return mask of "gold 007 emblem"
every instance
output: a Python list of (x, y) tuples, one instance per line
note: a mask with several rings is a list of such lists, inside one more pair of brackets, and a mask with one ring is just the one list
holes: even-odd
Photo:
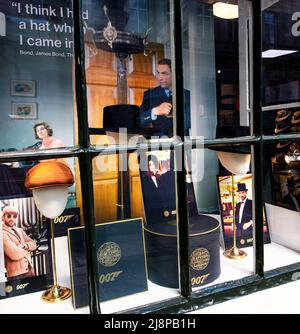
[(98, 249), (97, 256), (98, 262), (102, 265), (106, 267), (111, 267), (117, 264), (121, 258), (121, 249), (118, 244), (117, 244), (113, 242), (109, 242), (104, 244)]
[(195, 250), (194, 250), (191, 255), (190, 258), (190, 264), (193, 269), (199, 271), (204, 270), (208, 265), (210, 261), (210, 255), (209, 251), (205, 248), (199, 248)]

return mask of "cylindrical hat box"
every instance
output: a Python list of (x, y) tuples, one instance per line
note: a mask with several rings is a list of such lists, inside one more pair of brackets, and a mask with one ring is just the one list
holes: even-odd
[[(189, 222), (190, 273), (192, 288), (210, 283), (217, 279), (220, 274), (220, 247), (219, 243), (220, 223), (215, 219), (209, 216), (203, 215), (188, 218)], [(156, 284), (166, 287), (173, 288), (179, 288), (177, 237), (177, 230), (176, 221), (171, 222), (144, 226), (146, 247), (148, 276), (149, 280)]]

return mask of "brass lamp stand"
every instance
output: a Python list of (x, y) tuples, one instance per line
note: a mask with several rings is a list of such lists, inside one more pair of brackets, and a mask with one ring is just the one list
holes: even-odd
[(51, 286), (43, 293), (42, 298), (45, 301), (50, 303), (54, 303), (58, 302), (63, 301), (71, 297), (72, 293), (71, 289), (57, 285), (57, 278), (56, 263), (55, 244), (54, 223), (54, 219), (50, 219), (51, 233), (51, 255), (52, 259), (53, 275), (53, 285)]
[(234, 259), (237, 260), (245, 258), (247, 255), (248, 254), (244, 251), (239, 249), (236, 244), (236, 232), (237, 228), (236, 227), (235, 214), (234, 195), (234, 176), (233, 173), (231, 177), (232, 181), (232, 191), (233, 215), (232, 225), (233, 227), (233, 246), (231, 249), (227, 250), (223, 253), (224, 256), (230, 259)]

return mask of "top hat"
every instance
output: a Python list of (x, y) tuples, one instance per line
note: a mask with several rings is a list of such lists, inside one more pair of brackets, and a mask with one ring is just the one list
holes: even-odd
[(292, 124), (296, 124), (300, 122), (300, 111), (295, 111), (297, 112), (294, 112), (291, 122)]
[[(239, 126), (221, 125), (217, 125), (216, 134), (216, 138), (232, 138), (239, 137), (250, 136), (250, 127), (246, 126)], [(245, 154), (251, 154), (251, 146), (249, 145), (236, 145), (238, 146), (220, 147), (222, 148), (216, 147), (212, 148), (212, 150), (226, 152)]]
[(278, 122), (280, 122), (290, 117), (291, 116), (291, 112), (284, 109), (280, 110), (277, 113), (275, 121)]
[(247, 187), (246, 189), (246, 184), (244, 183), (238, 183), (237, 187), (238, 186), (237, 192), (244, 191), (248, 191)]
[(129, 133), (139, 133), (139, 114), (140, 110), (139, 106), (135, 105), (125, 104), (118, 104), (116, 105), (105, 106), (103, 110), (103, 126), (104, 130), (114, 132), (114, 131), (118, 132), (120, 128), (126, 128)]

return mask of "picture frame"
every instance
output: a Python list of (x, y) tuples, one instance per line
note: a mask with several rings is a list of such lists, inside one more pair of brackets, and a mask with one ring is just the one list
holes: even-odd
[(33, 102), (12, 102), (11, 109), (11, 114), (8, 116), (12, 119), (21, 120), (34, 120), (38, 118), (37, 103)]
[[(36, 292), (46, 290), (53, 281), (53, 273), (51, 257), (51, 247), (50, 240), (48, 236), (48, 227), (42, 225), (41, 217), (34, 203), (34, 199), (31, 195), (30, 197), (22, 197), (0, 200), (0, 212), (1, 220), (0, 227), (1, 231), (0, 236), (0, 300), (27, 294)], [(12, 275), (17, 267), (13, 264), (15, 261), (7, 260), (10, 258), (5, 259), (6, 255), (5, 247), (9, 247), (10, 243), (5, 243), (5, 239), (10, 241), (14, 246), (15, 251), (19, 246), (17, 240), (5, 226), (2, 217), (3, 208), (7, 206), (14, 207), (19, 211), (18, 217), (16, 222), (17, 232), (17, 237), (20, 236), (21, 230), (32, 240), (36, 243), (36, 250), (29, 251), (30, 263), (30, 275), (22, 275), (22, 277), (16, 273)], [(13, 249), (6, 250), (11, 255)], [(29, 210), (24, 210), (25, 206)], [(25, 259), (28, 259), (27, 254)]]
[[(141, 184), (143, 203), (145, 218), (145, 224), (149, 225), (168, 222), (176, 219), (177, 212), (176, 201), (175, 168), (174, 154), (169, 150), (163, 150), (157, 151), (146, 152), (140, 155), (140, 168), (139, 172)], [(194, 216), (198, 215), (198, 211), (191, 174), (186, 174), (186, 183), (188, 198), (189, 215)]]
[(11, 80), (11, 96), (28, 97), (35, 97), (36, 95), (36, 81), (32, 80)]
[[(228, 175), (218, 175), (217, 177), (219, 208), (221, 216), (222, 234), (222, 244), (225, 250), (230, 249), (233, 245), (233, 208), (235, 211), (235, 220), (239, 219), (241, 221), (236, 224), (237, 228), (236, 235), (237, 248), (243, 248), (253, 246), (253, 229), (248, 222), (252, 221), (252, 200), (253, 196), (252, 185), (252, 174), (247, 174), (242, 176), (238, 175), (226, 174)], [(264, 207), (264, 243), (270, 243), (270, 238), (265, 206)], [(242, 216), (239, 215), (241, 197), (237, 191), (243, 189), (247, 192), (246, 201), (242, 212)], [(232, 191), (232, 182), (234, 187), (234, 191)], [(245, 223), (247, 224), (244, 229), (243, 227)]]

